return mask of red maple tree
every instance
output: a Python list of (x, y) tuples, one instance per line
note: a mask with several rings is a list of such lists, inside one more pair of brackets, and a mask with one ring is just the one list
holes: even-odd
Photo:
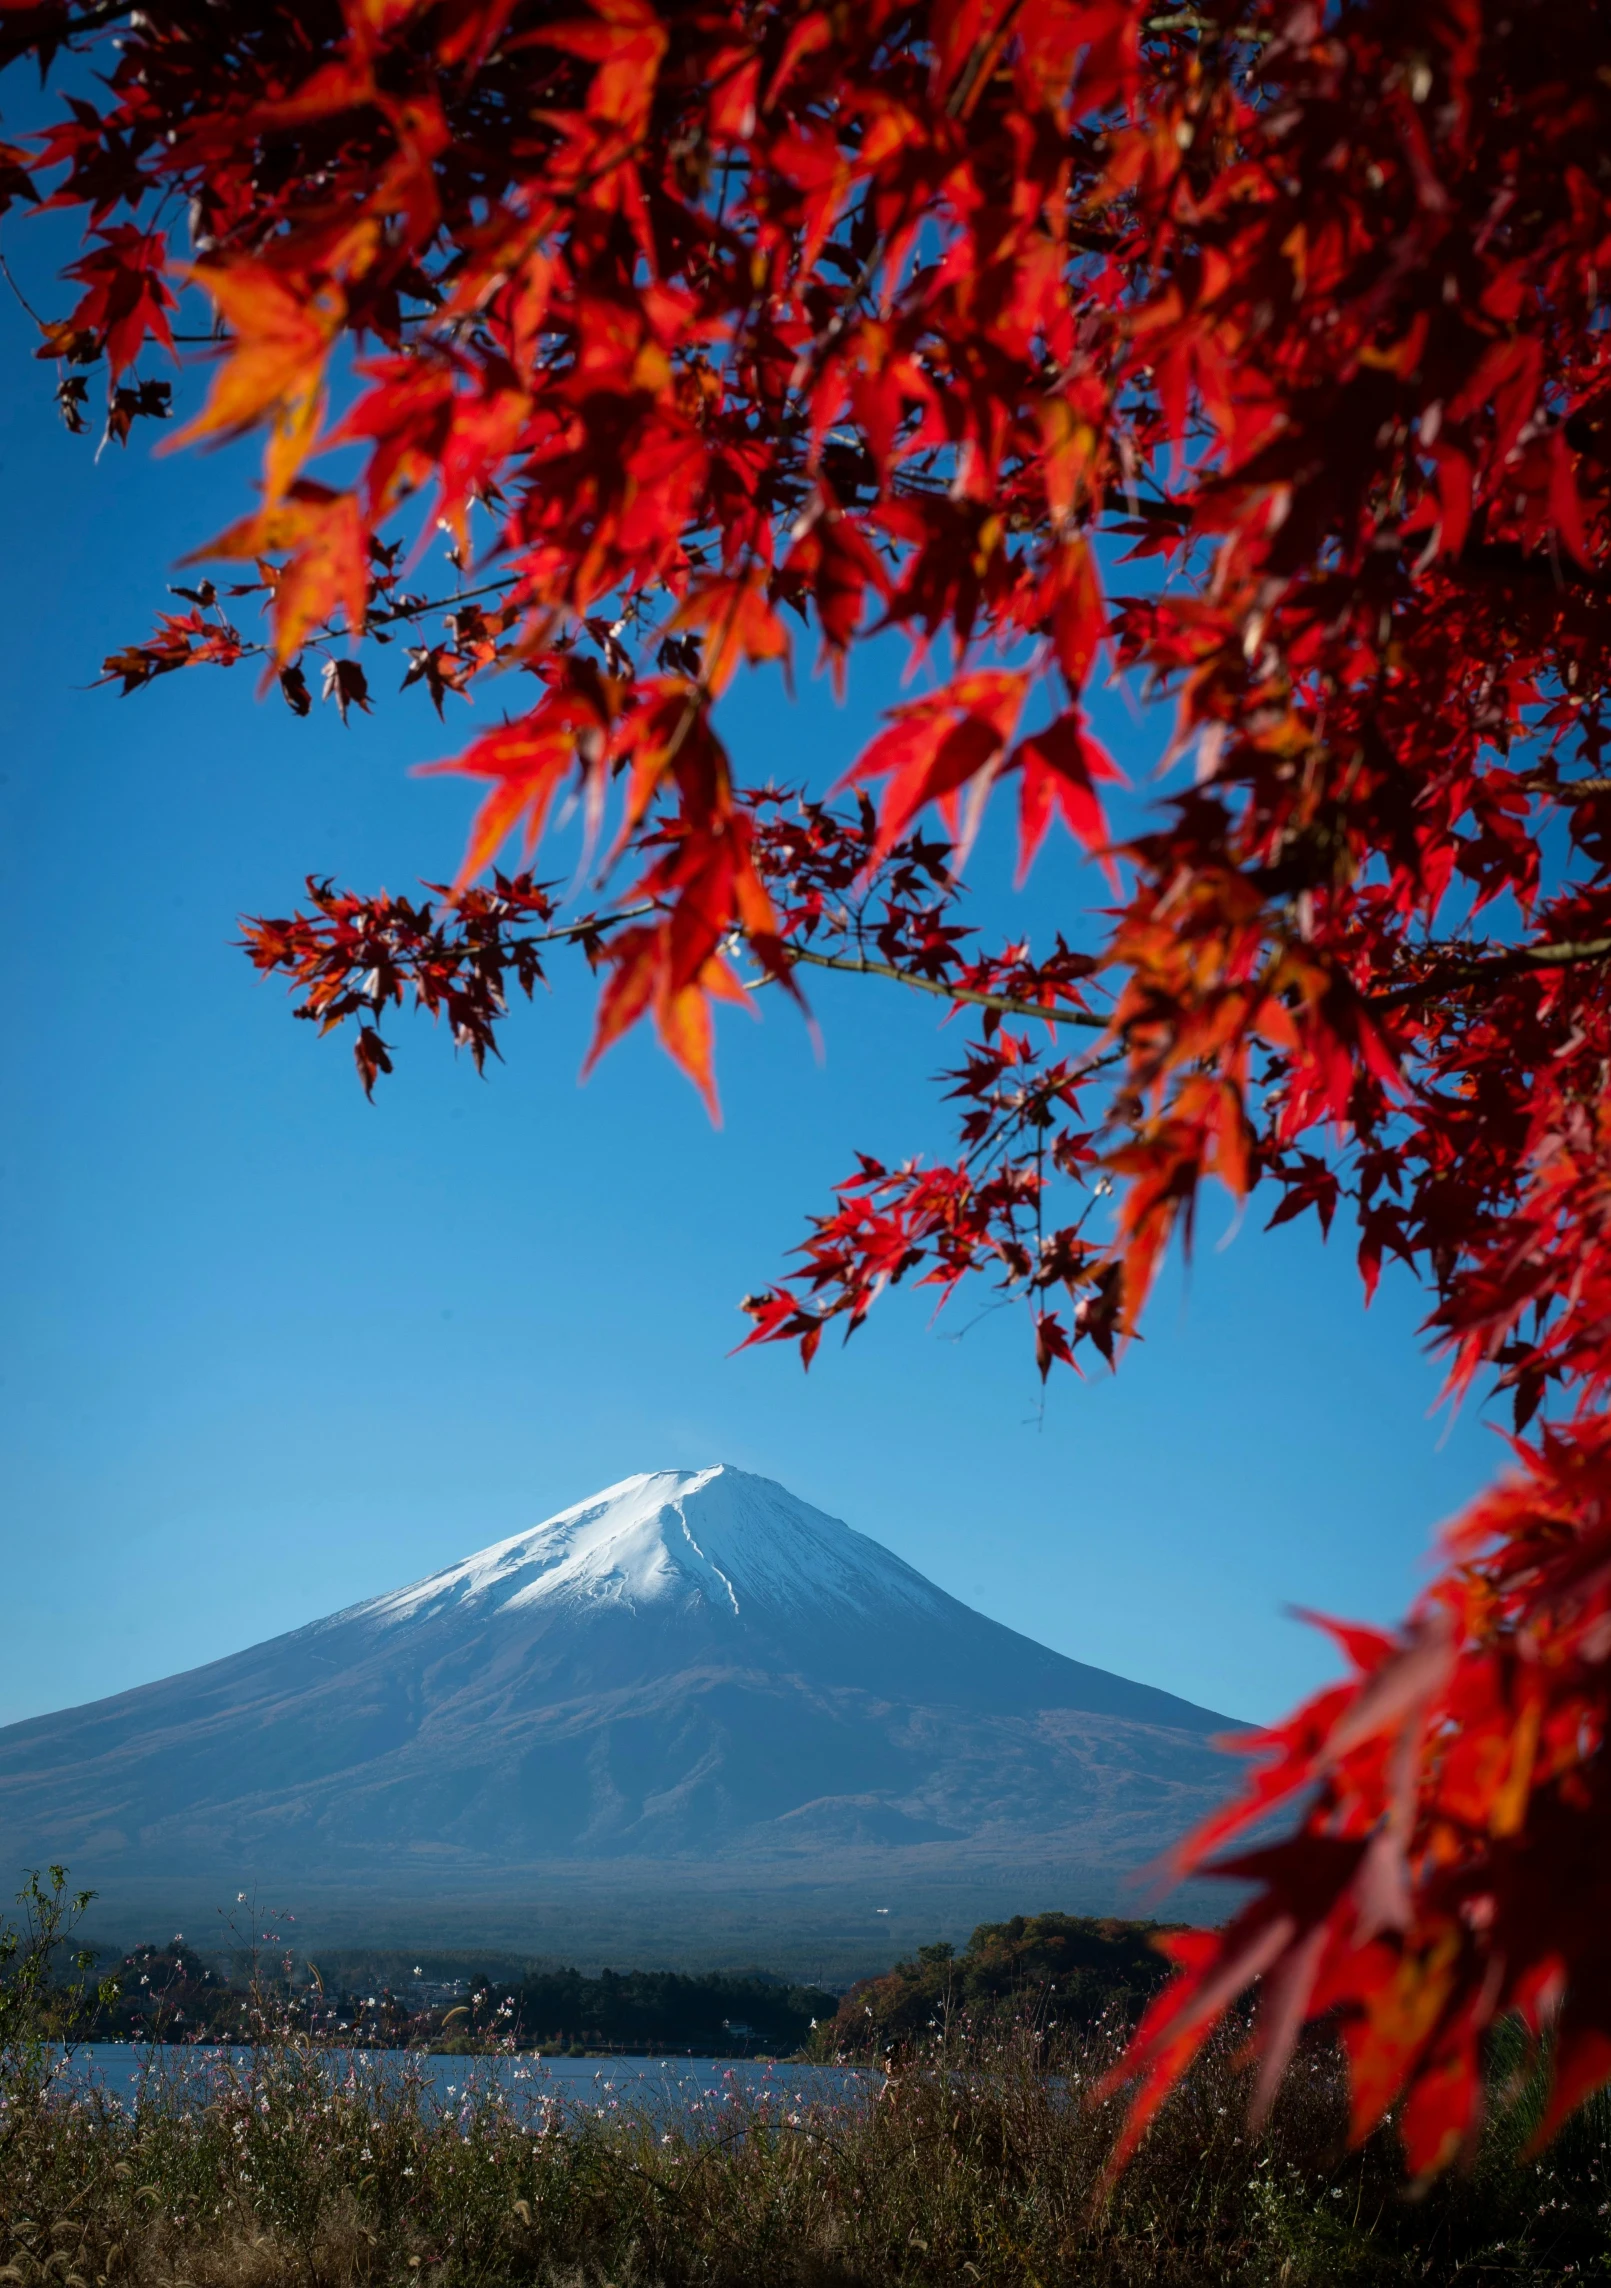
[[(103, 397), (109, 434), (170, 408), (152, 361), (197, 308), (213, 378), (186, 438), (265, 437), (260, 502), (197, 557), (240, 569), (106, 663), (127, 692), (178, 668), (258, 657), (293, 709), (368, 707), (375, 647), (395, 643), (437, 710), (500, 670), (522, 699), (445, 765), (483, 786), (460, 881), (413, 903), (313, 885), (306, 911), (250, 925), (250, 952), (324, 1029), (352, 1021), (364, 1085), (389, 1068), (384, 1013), (411, 997), (484, 1057), (516, 984), (573, 943), (602, 975), (595, 1054), (645, 1016), (713, 1104), (712, 1005), (820, 965), (903, 980), (974, 1016), (950, 1165), (859, 1163), (786, 1278), (748, 1302), (757, 1342), (856, 1327), (885, 1283), (987, 1274), (1030, 1302), (1040, 1369), (1118, 1351), (1207, 1176), (1289, 1218), (1353, 1216), (1367, 1291), (1390, 1253), (1425, 1280), (1453, 1394), (1491, 1374), (1515, 1401), (1515, 1469), (1447, 1534), (1443, 1570), (1400, 1634), (1338, 1628), (1351, 1676), (1251, 1743), (1246, 1793), (1178, 1856), (1253, 1887), (1228, 1927), (1175, 1942), (1181, 1974), (1149, 2012), (1126, 2062), (1132, 2142), (1221, 2012), (1256, 1979), (1262, 2104), (1306, 2019), (1334, 2017), (1350, 2058), (1356, 2135), (1394, 2108), (1413, 2171), (1442, 2167), (1476, 2134), (1485, 2031), (1505, 2012), (1552, 2041), (1549, 2128), (1611, 2071), (1611, 1833), (1606, 1728), (1611, 1692), (1611, 775), (1604, 758), (1611, 635), (1611, 17), (1599, 0), (861, 0), (103, 0), (2, 0), (0, 61), (58, 64), (66, 91), (45, 132), (0, 152), (0, 204), (81, 209), (86, 248), (40, 348), (74, 428)], [(798, 622), (835, 672), (876, 628), (905, 632), (926, 680), (844, 772), (837, 806), (746, 784), (717, 728), (718, 698), (743, 667), (789, 659)], [(1050, 952), (978, 945), (956, 913), (958, 857), (996, 783), (1014, 781), (1024, 865), (1056, 824), (1092, 859), (1092, 900)], [(1179, 785), (1123, 847), (1110, 847), (1086, 690), (1110, 670), (1172, 709)], [(609, 895), (577, 914), (530, 872), (486, 876), (513, 837), (529, 867), (557, 804), (576, 798)], [(421, 584), (411, 540), (441, 532), (453, 577)], [(1231, 1838), (1285, 1806), (1287, 1839), (1223, 1857)], [(332, 447), (361, 467), (350, 484), (309, 473)]]

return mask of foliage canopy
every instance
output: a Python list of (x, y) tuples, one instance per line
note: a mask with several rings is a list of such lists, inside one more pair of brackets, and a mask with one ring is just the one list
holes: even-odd
[[(0, 153), (0, 200), (79, 209), (85, 247), (40, 347), (76, 427), (98, 374), (111, 435), (169, 410), (149, 362), (203, 295), (215, 315), (212, 385), (185, 438), (264, 437), (262, 496), (200, 555), (229, 568), (106, 664), (126, 692), (181, 668), (260, 655), (292, 708), (370, 706), (373, 647), (405, 641), (407, 674), (440, 708), (506, 669), (526, 696), (443, 765), (482, 787), (460, 883), (419, 903), (315, 886), (306, 912), (253, 925), (252, 952), (322, 1028), (351, 1022), (366, 1087), (390, 1067), (382, 1015), (411, 994), (482, 1058), (516, 984), (573, 941), (602, 975), (595, 1054), (645, 1018), (713, 1103), (712, 1007), (822, 964), (896, 977), (976, 1014), (950, 1165), (858, 1165), (787, 1278), (750, 1301), (758, 1341), (855, 1328), (887, 1281), (991, 1274), (1030, 1300), (1040, 1369), (1119, 1349), (1208, 1178), (1289, 1218), (1353, 1219), (1367, 1292), (1390, 1254), (1425, 1280), (1453, 1395), (1492, 1371), (1533, 1440), (1446, 1540), (1444, 1567), (1400, 1635), (1339, 1627), (1352, 1675), (1254, 1743), (1245, 1797), (1179, 1853), (1256, 1886), (1226, 1930), (1171, 1940), (1181, 1975), (1149, 2010), (1131, 2057), (1136, 2135), (1236, 1993), (1259, 1977), (1263, 2104), (1308, 2017), (1337, 2012), (1350, 2055), (1356, 2137), (1397, 2104), (1412, 2168), (1438, 2169), (1476, 2136), (1482, 2041), (1501, 2012), (1555, 2033), (1549, 2129), (1611, 2070), (1611, 1841), (1605, 1735), (1611, 1680), (1611, 1010), (1611, 776), (1605, 767), (1611, 442), (1603, 283), (1611, 269), (1611, 26), (1604, 6), (1524, 0), (863, 0), (159, 0), (4, 0), (0, 62), (85, 54), (43, 137)], [(797, 616), (836, 673), (876, 626), (905, 634), (927, 678), (843, 773), (848, 805), (792, 804), (745, 780), (717, 729), (717, 699), (743, 665), (788, 660)], [(1092, 857), (1092, 901), (1052, 949), (973, 945), (954, 917), (959, 857), (997, 784), (1014, 791), (1025, 865), (1055, 825)], [(1123, 849), (1110, 848), (1085, 694), (1103, 659), (1174, 709), (1178, 786)], [(513, 836), (529, 864), (558, 805), (579, 801), (611, 896), (578, 914), (531, 873), (485, 875)], [(411, 532), (445, 532), (457, 578), (444, 596), (407, 587)], [(1238, 1830), (1286, 1805), (1288, 1840), (1220, 1859)], [(269, 605), (264, 643), (230, 619), (249, 597)], [(312, 473), (328, 447), (358, 456), (351, 482)]]

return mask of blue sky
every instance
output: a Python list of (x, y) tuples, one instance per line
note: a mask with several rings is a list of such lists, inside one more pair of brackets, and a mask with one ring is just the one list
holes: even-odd
[[(8, 1028), (0, 1209), (5, 1305), (0, 1364), (0, 1722), (92, 1698), (217, 1656), (456, 1559), (635, 1469), (726, 1460), (766, 1473), (889, 1544), (955, 1594), (1051, 1645), (1243, 1717), (1271, 1717), (1330, 1669), (1325, 1643), (1285, 1616), (1291, 1602), (1386, 1620), (1414, 1593), (1431, 1531), (1502, 1459), (1474, 1408), (1451, 1427), (1415, 1333), (1420, 1298), (1391, 1272), (1367, 1316), (1347, 1245), (1230, 1222), (1216, 1198), (1189, 1281), (1172, 1271), (1118, 1377), (1053, 1381), (1043, 1410), (1023, 1319), (963, 1295), (933, 1330), (921, 1296), (888, 1301), (849, 1349), (826, 1348), (809, 1378), (783, 1350), (733, 1357), (739, 1295), (771, 1276), (858, 1146), (892, 1159), (945, 1142), (930, 1077), (955, 1048), (927, 999), (861, 980), (813, 983), (826, 1061), (783, 1008), (723, 1020), (721, 1132), (647, 1038), (629, 1040), (580, 1088), (592, 988), (562, 962), (551, 993), (507, 1028), (507, 1064), (484, 1082), (422, 1021), (394, 1020), (399, 1073), (366, 1105), (344, 1044), (318, 1041), (231, 945), (241, 911), (286, 911), (310, 869), (372, 889), (453, 872), (471, 793), (408, 767), (451, 751), (477, 719), (460, 708), (442, 729), (417, 690), (342, 728), (254, 698), (251, 668), (177, 676), (127, 700), (91, 686), (103, 654), (147, 630), (178, 558), (243, 508), (251, 456), (152, 458), (150, 429), (125, 453), (61, 430), (26, 319), (0, 304), (0, 491), (9, 515), (0, 678), (0, 906)], [(894, 691), (882, 668), (840, 709), (809, 679), (792, 707), (771, 683), (738, 692), (726, 724), (741, 764), (826, 787)], [(981, 914), (1048, 933), (1076, 886), (1077, 867), (1055, 847), (1016, 906), (1002, 818), (972, 864)], [(1159, 735), (1113, 697), (1099, 723), (1117, 756), (1144, 779)]]

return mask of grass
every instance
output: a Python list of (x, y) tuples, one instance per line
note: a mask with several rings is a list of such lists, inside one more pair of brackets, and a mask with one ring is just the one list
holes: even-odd
[(0, 2288), (776, 2288), (1388, 2288), (1391, 2283), (1560, 2283), (1611, 2278), (1611, 2100), (1595, 2099), (1542, 2158), (1527, 2155), (1540, 2084), (1517, 2040), (1498, 2046), (1494, 2119), (1471, 2168), (1409, 2199), (1390, 2127), (1348, 2154), (1338, 2054), (1318, 2044), (1299, 2056), (1266, 2131), (1250, 2133), (1233, 2032), (1210, 2046), (1110, 2195), (1101, 2185), (1119, 2109), (1089, 2099), (1125, 2032), (1119, 2009), (1082, 2029), (959, 2014), (892, 2058), (889, 2072), (741, 2084), (730, 2074), (696, 2104), (658, 2113), (548, 2082), (534, 2059), (481, 2063), (440, 2096), (424, 2065), (322, 2046), (262, 1987), (253, 1996), (260, 2040), (235, 2054), (153, 2048), (132, 2097), (119, 2099), (63, 2065), (53, 2037), (88, 2011), (90, 1996), (55, 1977), (81, 1909), (58, 1869), (23, 1892), (23, 1930), (0, 1929)]
[(869, 2096), (804, 2099), (785, 2085), (670, 2121), (609, 2104), (566, 2110), (540, 2077), (501, 2088), (485, 2079), (439, 2104), (424, 2079), (288, 2039), (187, 2077), (182, 2053), (155, 2060), (132, 2103), (28, 2073), (12, 2076), (0, 2117), (0, 2281), (8, 2288), (413, 2288), (714, 2283), (773, 2288), (942, 2282), (1004, 2288), (1208, 2288), (1218, 2283), (1558, 2282), (1611, 2275), (1605, 2202), (1611, 2110), (1593, 2105), (1542, 2161), (1517, 2162), (1527, 2102), (1511, 2107), (1470, 2173), (1406, 2200), (1391, 2135), (1344, 2155), (1337, 2063), (1325, 2050), (1302, 2060), (1265, 2135), (1246, 2132), (1243, 2079), (1226, 2044), (1207, 2056), (1105, 2205), (1095, 2195), (1117, 2113), (1080, 2102), (1117, 2034), (1103, 2027), (1071, 2038), (1048, 2077), (1038, 2040), (949, 2041), (948, 2050), (908, 2062)]

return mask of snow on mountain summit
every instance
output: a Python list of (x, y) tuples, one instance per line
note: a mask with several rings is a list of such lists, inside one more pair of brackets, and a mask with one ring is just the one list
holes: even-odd
[(414, 1584), (366, 1602), (333, 1619), (394, 1625), (468, 1606), (512, 1613), (550, 1604), (574, 1612), (699, 1606), (742, 1622), (752, 1605), (774, 1616), (792, 1609), (865, 1618), (896, 1606), (915, 1618), (951, 1601), (883, 1546), (802, 1501), (773, 1481), (719, 1463), (702, 1469), (640, 1473)]

